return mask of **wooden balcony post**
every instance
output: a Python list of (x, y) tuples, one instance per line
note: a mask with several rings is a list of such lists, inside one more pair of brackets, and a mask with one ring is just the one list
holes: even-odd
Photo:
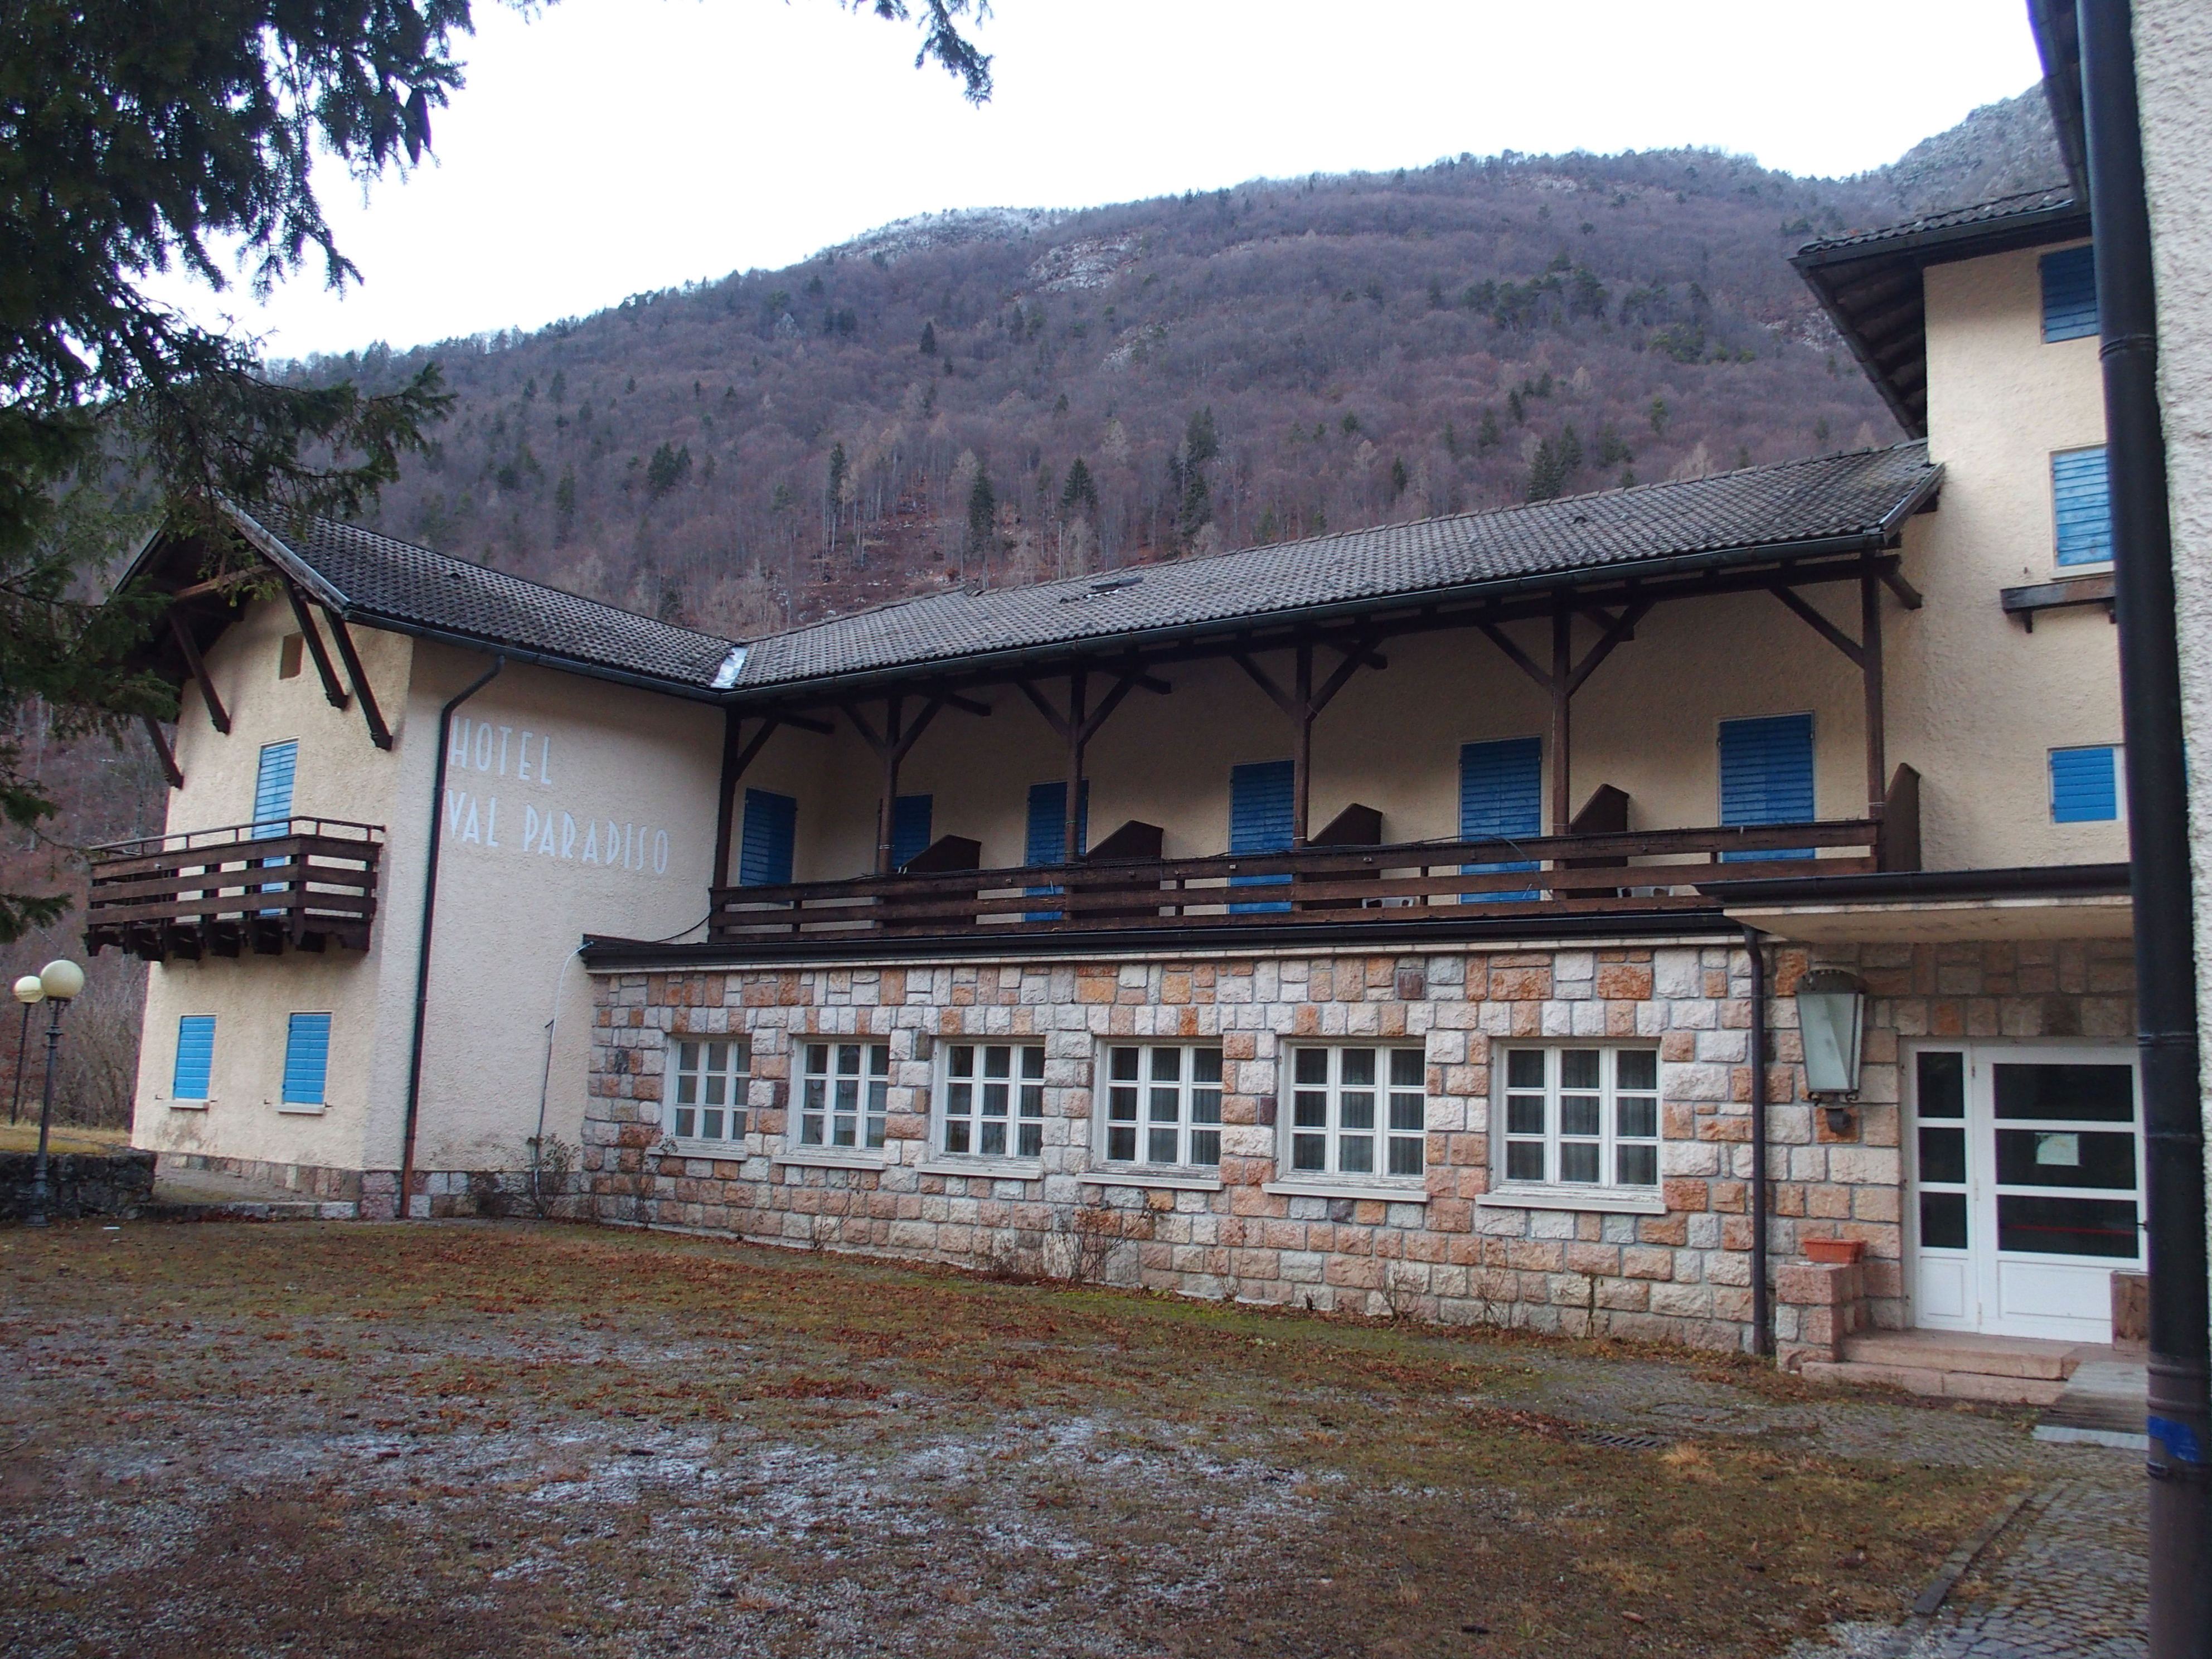
[(1071, 672), (1069, 714), (1066, 729), (1068, 748), (1068, 778), (1064, 808), (1063, 862), (1073, 864), (1081, 856), (1082, 793), (1085, 751), (1091, 732), (1086, 722), (1086, 671), (1079, 666)]
[(1862, 621), (1861, 653), (1864, 701), (1868, 817), (1879, 822), (1885, 815), (1887, 784), (1886, 751), (1884, 676), (1881, 594), (1882, 579), (1871, 568), (1861, 579)]
[(894, 691), (886, 697), (884, 740), (881, 751), (883, 775), (877, 854), (877, 873), (883, 876), (895, 873), (894, 853), (896, 802), (900, 762), (902, 756), (900, 726), (902, 697)]
[(1313, 648), (1310, 641), (1302, 641), (1296, 648), (1295, 684), (1292, 699), (1293, 735), (1291, 826), (1291, 847), (1303, 848), (1308, 842), (1311, 758), (1311, 741), (1316, 713), (1313, 689)]
[(1571, 647), (1572, 613), (1566, 594), (1560, 595), (1553, 616), (1553, 658), (1549, 684), (1552, 703), (1552, 790), (1551, 834), (1560, 836), (1570, 833), (1572, 816), (1570, 767), (1571, 705), (1574, 671)]

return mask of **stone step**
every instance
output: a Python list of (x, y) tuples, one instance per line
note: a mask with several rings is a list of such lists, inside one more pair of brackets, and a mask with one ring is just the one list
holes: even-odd
[(1847, 1360), (1836, 1361), (1806, 1361), (1800, 1370), (1807, 1379), (1895, 1388), (1922, 1396), (2047, 1407), (2060, 1399), (2066, 1385), (2061, 1380)]
[(1851, 1335), (1843, 1343), (1842, 1361), (1877, 1366), (2063, 1383), (2082, 1358), (2082, 1344), (1918, 1329), (1907, 1331), (1866, 1331)]

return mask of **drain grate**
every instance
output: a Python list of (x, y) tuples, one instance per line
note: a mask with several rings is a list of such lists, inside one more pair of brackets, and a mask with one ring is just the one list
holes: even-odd
[(1627, 1431), (1583, 1430), (1575, 1436), (1583, 1443), (1617, 1449), (1656, 1450), (1669, 1449), (1677, 1443), (1680, 1437), (1668, 1437)]

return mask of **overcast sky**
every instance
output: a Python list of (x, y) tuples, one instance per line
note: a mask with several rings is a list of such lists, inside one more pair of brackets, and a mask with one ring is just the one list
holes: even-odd
[(339, 297), (305, 270), (264, 307), (237, 287), (217, 297), (172, 283), (163, 290), (204, 319), (228, 315), (279, 356), (425, 341), (585, 313), (636, 293), (754, 266), (776, 268), (885, 221), (941, 209), (984, 205), (1080, 206), (1274, 176), (1422, 165), (1445, 155), (1717, 146), (1801, 174), (1841, 175), (1881, 164), (1984, 103), (2019, 93), (2039, 76), (2023, 0), (1864, 0), (1845, 10), (1803, 0), (1000, 0), (975, 38), (995, 57), (996, 99), (977, 111), (940, 70), (912, 68), (919, 33), (818, 0), (563, 0), (528, 21), (493, 0), (478, 0), (478, 33), (464, 46), (469, 82), (435, 123), (435, 163), (361, 190), (329, 168), (321, 184), (329, 219), (366, 281)]

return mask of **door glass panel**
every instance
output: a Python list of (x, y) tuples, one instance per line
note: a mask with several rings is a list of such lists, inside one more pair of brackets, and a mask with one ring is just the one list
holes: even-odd
[(2135, 1120), (2133, 1068), (2126, 1066), (2082, 1064), (2000, 1064), (1994, 1066), (1996, 1115), (2000, 1120), (2068, 1120), (2128, 1123)]
[(1965, 1055), (1958, 1052), (1923, 1052), (1917, 1057), (1917, 1112), (1921, 1118), (1962, 1118), (1965, 1114)]
[(1919, 1177), (1924, 1182), (1964, 1184), (1966, 1180), (1966, 1132), (1962, 1127), (1923, 1127), (1918, 1130)]
[(2071, 1198), (2032, 1194), (2000, 1194), (1998, 1198), (1998, 1249), (2005, 1252), (2132, 1259), (2137, 1255), (2137, 1206), (2130, 1200)]
[(2131, 1192), (2136, 1188), (2135, 1137), (2130, 1133), (2001, 1129), (1996, 1132), (1998, 1179), (2002, 1185), (2118, 1189)]
[(1920, 1196), (1921, 1243), (1925, 1248), (1964, 1249), (1969, 1244), (1966, 1198), (1963, 1193), (1923, 1193)]

